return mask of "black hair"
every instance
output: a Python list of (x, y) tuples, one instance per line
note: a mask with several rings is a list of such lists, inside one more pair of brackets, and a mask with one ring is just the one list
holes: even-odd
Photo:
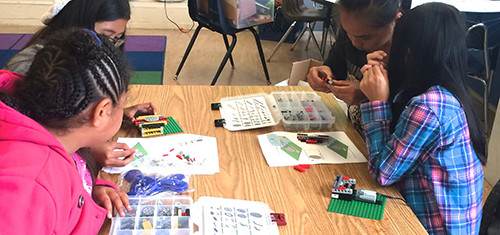
[(474, 111), (466, 85), (467, 52), (466, 43), (466, 28), (463, 16), (455, 7), (441, 3), (427, 3), (414, 8), (401, 18), (395, 28), (389, 61), (388, 72), (390, 87), (391, 101), (397, 95), (398, 105), (393, 105), (393, 119), (391, 130), (393, 131), (404, 107), (412, 97), (422, 94), (432, 86), (438, 85), (444, 88), (454, 95), (461, 104), (466, 115), (470, 136), (474, 149), (482, 163), (486, 163), (485, 148), (485, 137), (479, 120)]
[[(18, 83), (13, 97), (0, 92), (0, 100), (46, 127), (64, 131), (69, 128), (81, 126), (91, 118), (90, 113), (85, 111), (104, 98), (109, 98), (116, 106), (122, 95), (127, 92), (129, 83), (129, 66), (122, 53), (118, 51), (105, 35), (98, 35), (93, 31), (71, 28), (66, 30), (58, 31), (48, 38), (45, 46), (35, 56), (31, 66), (25, 77)], [(100, 167), (96, 162), (89, 148), (81, 148), (77, 152), (86, 163), (94, 185)]]
[(338, 0), (338, 4), (340, 8), (348, 12), (357, 13), (365, 18), (371, 25), (375, 27), (379, 27), (384, 26), (392, 22), (396, 18), (397, 13), (401, 11), (401, 0)]
[(74, 27), (80, 27), (93, 30), (96, 22), (108, 21), (112, 21), (120, 19), (124, 19), (129, 20), (131, 15), (129, 0), (71, 0), (62, 10), (49, 21), (45, 27), (39, 30), (25, 47), (26, 47), (44, 40), (56, 31), (63, 29)]
[(73, 127), (77, 127), (86, 122), (89, 117), (83, 114), (83, 111), (105, 98), (109, 98), (114, 105), (118, 104), (122, 94), (127, 93), (129, 81), (129, 67), (124, 57), (104, 35), (97, 35), (93, 31), (78, 29), (70, 29), (57, 32), (47, 40), (46, 44), (35, 56), (31, 66), (26, 75), (19, 83), (14, 92), (16, 99), (4, 98), (9, 106), (13, 107), (46, 127), (59, 130), (63, 130)]

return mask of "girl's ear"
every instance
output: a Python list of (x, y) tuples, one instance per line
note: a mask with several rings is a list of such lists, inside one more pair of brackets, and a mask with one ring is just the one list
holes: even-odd
[(395, 22), (397, 22), (402, 16), (403, 15), (402, 12), (398, 12), (395, 17)]
[(113, 106), (111, 100), (108, 98), (106, 98), (97, 103), (93, 111), (92, 120), (92, 125), (95, 127), (99, 127), (103, 125), (104, 124), (106, 124), (112, 112), (112, 110)]

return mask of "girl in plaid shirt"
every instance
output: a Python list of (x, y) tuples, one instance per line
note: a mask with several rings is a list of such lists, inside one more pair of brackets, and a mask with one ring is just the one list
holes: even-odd
[(359, 87), (369, 100), (361, 105), (362, 118), (366, 132), (366, 140), (370, 154), (369, 171), (381, 185), (395, 185), (426, 229), (431, 234), (475, 234), (479, 231), (482, 209), (483, 173), (481, 163), (486, 162), (485, 149), (485, 139), (478, 119), (475, 115), (466, 86), (466, 65), (465, 23), (460, 12), (454, 7), (441, 3), (428, 3), (415, 8), (402, 17), (395, 29), (387, 71), (381, 61), (387, 55), (380, 51), (367, 55), (368, 64), (361, 68), (364, 76)]

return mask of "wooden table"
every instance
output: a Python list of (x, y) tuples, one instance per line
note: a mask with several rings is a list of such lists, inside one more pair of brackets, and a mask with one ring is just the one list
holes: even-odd
[[(366, 163), (359, 164), (336, 164), (314, 165), (304, 173), (299, 172), (290, 167), (269, 167), (262, 154), (256, 135), (283, 130), (282, 125), (252, 130), (233, 132), (214, 126), (214, 120), (220, 118), (220, 111), (211, 111), (210, 104), (224, 97), (275, 91), (313, 91), (308, 87), (238, 86), (179, 86), (133, 85), (128, 95), (128, 105), (149, 102), (153, 102), (157, 107), (159, 113), (174, 117), (186, 133), (217, 137), (217, 141), (220, 166), (220, 174), (192, 176), (191, 183), (195, 190), (191, 195), (195, 201), (202, 196), (220, 197), (264, 202), (275, 212), (284, 213), (288, 224), (279, 228), (280, 234), (322, 234), (426, 234), (425, 230), (409, 207), (398, 200), (388, 200), (382, 221), (368, 219), (327, 212), (331, 194), (331, 186), (336, 175), (346, 175), (357, 179), (357, 188), (373, 190), (384, 194), (401, 197), (395, 187), (382, 187), (376, 183), (368, 172)], [(344, 131), (363, 154), (367, 155), (366, 145), (342, 111), (332, 95), (319, 93), (325, 103), (337, 118), (332, 130)], [(119, 131), (118, 136), (139, 136), (134, 128)], [(101, 173), (101, 177), (116, 182), (118, 176)], [(100, 234), (106, 234), (111, 224), (107, 220)]]

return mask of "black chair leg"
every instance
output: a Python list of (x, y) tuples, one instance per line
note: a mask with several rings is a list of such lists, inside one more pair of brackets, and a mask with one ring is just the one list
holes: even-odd
[(260, 57), (267, 82), (267, 85), (270, 85), (271, 83), (268, 72), (266, 62), (265, 60), (263, 51), (259, 36), (255, 29), (252, 27), (249, 28), (249, 29), (252, 33), (254, 36), (257, 46)]
[(178, 68), (175, 74), (174, 79), (174, 80), (178, 80), (178, 76), (189, 54), (199, 33), (202, 27), (203, 26), (198, 26), (195, 31), (186, 50), (184, 55)]
[(231, 35), (233, 38), (231, 45), (230, 44), (228, 49), (227, 47), (227, 51), (216, 73), (211, 83), (212, 87), (216, 82), (223, 69), (227, 62), (227, 61), (231, 55), (232, 52), (235, 46), (237, 39), (236, 40), (236, 35)]
[[(223, 34), (223, 37), (226, 48), (227, 51), (229, 47), (228, 38), (227, 40), (227, 35), (225, 34)], [(232, 68), (233, 69), (235, 68), (233, 58), (231, 54), (229, 58)]]
[[(321, 52), (321, 56), (325, 61), (325, 53), (327, 56), (326, 48), (328, 37), (328, 33), (329, 27), (330, 17), (328, 17), (328, 19), (324, 21), (323, 26), (322, 38), (321, 47), (320, 49), (322, 50)], [(327, 15), (329, 16), (329, 14)]]

